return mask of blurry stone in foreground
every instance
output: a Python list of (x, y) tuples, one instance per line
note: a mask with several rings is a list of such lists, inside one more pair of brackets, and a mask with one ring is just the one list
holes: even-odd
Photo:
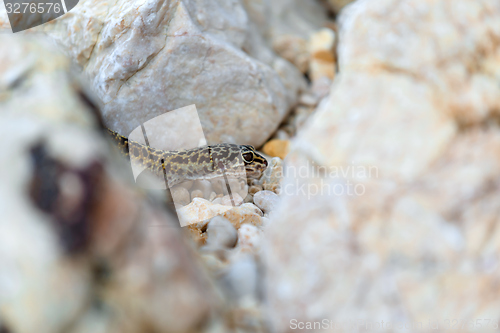
[[(281, 204), (274, 213), (275, 219), (267, 228), (264, 248), (270, 319), (276, 332), (293, 332), (290, 321), (320, 321), (325, 318), (341, 323), (351, 321), (407, 323), (438, 321), (440, 330), (445, 331), (445, 320), (453, 317), (468, 322), (482, 317), (498, 323), (500, 303), (499, 281), (500, 247), (500, 128), (498, 122), (500, 103), (499, 69), (500, 9), (497, 1), (358, 1), (346, 8), (341, 17), (340, 44), (338, 48), (340, 71), (330, 94), (294, 141), (284, 169)], [(336, 329), (330, 326), (325, 331), (346, 332), (367, 331), (363, 327)], [(489, 331), (484, 327), (475, 326), (474, 331)]]
[(69, 70), (69, 62), (39, 35), (34, 38), (1, 34), (0, 39), (0, 141), (2, 145), (0, 159), (0, 330), (19, 333), (86, 332), (190, 332), (205, 329), (218, 314), (220, 303), (203, 267), (179, 230), (178, 223), (169, 212), (149, 203), (130, 186), (108, 143), (98, 131), (91, 101)]

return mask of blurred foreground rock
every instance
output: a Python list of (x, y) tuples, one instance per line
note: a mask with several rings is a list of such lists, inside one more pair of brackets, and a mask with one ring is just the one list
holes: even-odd
[(342, 12), (339, 54), (340, 72), (329, 96), (292, 144), (292, 151), (287, 157), (281, 204), (266, 232), (265, 255), (270, 318), (276, 332), (292, 332), (291, 320), (304, 321), (331, 320), (340, 324), (363, 321), (369, 326), (328, 327), (325, 331), (346, 332), (375, 331), (376, 323), (392, 323), (394, 327), (385, 331), (400, 332), (396, 324), (424, 324), (422, 331), (430, 331), (428, 321), (438, 321), (439, 328), (431, 331), (447, 331), (446, 320), (470, 321), (485, 318), (481, 326), (466, 326), (471, 331), (490, 331), (484, 326), (487, 318), (498, 324), (500, 304), (499, 283), (500, 214), (500, 56), (500, 4), (496, 1), (401, 1), (386, 0), (382, 1), (357, 1)]
[(130, 187), (106, 140), (98, 132), (90, 100), (69, 70), (69, 61), (58, 53), (42, 37), (1, 34), (0, 40), (0, 140), (3, 144), (0, 161), (0, 331), (21, 333), (48, 332), (191, 332), (209, 329), (220, 310), (222, 303), (197, 256), (185, 240), (176, 220), (170, 213), (152, 205)]

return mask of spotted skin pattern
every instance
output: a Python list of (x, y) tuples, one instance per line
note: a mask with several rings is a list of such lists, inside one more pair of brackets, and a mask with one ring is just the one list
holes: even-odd
[(153, 148), (131, 140), (113, 131), (108, 129), (108, 132), (117, 144), (122, 154), (129, 158), (154, 174), (161, 177), (166, 175), (169, 187), (173, 186), (187, 180), (209, 179), (223, 177), (223, 169), (227, 176), (237, 176), (242, 174), (242, 170), (246, 170), (246, 176), (248, 181), (259, 178), (268, 165), (267, 160), (250, 145), (223, 144), (219, 144), (178, 151), (165, 151)]

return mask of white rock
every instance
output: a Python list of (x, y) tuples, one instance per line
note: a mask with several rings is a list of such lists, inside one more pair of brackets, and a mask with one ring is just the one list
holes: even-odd
[(262, 220), (262, 227), (265, 228), (270, 224), (271, 221), (272, 220), (267, 217), (263, 217)]
[(260, 209), (255, 205), (252, 203), (245, 203), (240, 206), (242, 208), (248, 209), (253, 211), (261, 216), (263, 216), (264, 215), (261, 209)]
[(174, 203), (177, 205), (185, 206), (191, 202), (190, 198), (190, 194), (188, 190), (185, 187), (181, 186), (175, 186), (169, 189)]
[(222, 205), (231, 206), (239, 206), (243, 203), (243, 199), (238, 193), (234, 193), (231, 195), (227, 195), (221, 198), (221, 203)]
[(200, 198), (196, 198), (188, 205), (177, 209), (178, 216), (182, 226), (193, 224), (195, 224), (201, 228), (207, 225), (200, 222), (211, 220), (210, 219), (219, 215), (224, 217), (230, 221), (237, 230), (242, 223), (249, 223), (258, 226), (262, 224), (261, 217), (255, 210), (245, 205), (241, 205), (240, 207), (235, 207), (214, 203)]
[(191, 201), (195, 198), (204, 198), (203, 192), (200, 190), (193, 190), (191, 193)]
[(223, 247), (230, 248), (235, 246), (237, 239), (238, 235), (236, 230), (229, 220), (221, 216), (217, 216), (212, 218), (208, 224), (207, 231), (207, 245), (210, 247), (216, 247), (214, 248)]
[(258, 183), (266, 190), (272, 191), (276, 193), (279, 189), (283, 178), (283, 162), (281, 158), (277, 157), (273, 157), (268, 161), (268, 166), (264, 172)]
[[(331, 88), (331, 92), (292, 143), (292, 150), (287, 157), (280, 204), (265, 232), (266, 293), (274, 329), (279, 332), (290, 330), (290, 317), (302, 321), (319, 321), (324, 318), (337, 318), (345, 322), (356, 321), (361, 316), (368, 322), (386, 321), (411, 323), (426, 318), (444, 318), (453, 311), (455, 318), (468, 317), (475, 318), (485, 313), (494, 322), (499, 321), (498, 302), (500, 294), (491, 279), (490, 270), (498, 267), (500, 240), (498, 212), (500, 193), (500, 129), (497, 123), (500, 107), (499, 68), (500, 8), (495, 1), (438, 0), (434, 1), (358, 0), (342, 12), (338, 52), (340, 72)], [(292, 171), (306, 171), (301, 177)], [(453, 8), (452, 15), (443, 8)]]
[(252, 254), (243, 252), (237, 252), (231, 259), (231, 263), (228, 268), (228, 271), (225, 276), (228, 286), (233, 298), (240, 301), (245, 301), (246, 298), (255, 299), (258, 295), (258, 286), (260, 278), (254, 256)]
[(249, 224), (243, 224), (238, 230), (238, 246), (242, 248), (249, 248), (253, 251), (257, 251), (260, 250), (261, 243), (262, 233), (259, 228)]
[(210, 181), (208, 180), (197, 180), (194, 185), (194, 188), (198, 190), (202, 191), (202, 196), (204, 199), (208, 199), (210, 200), (211, 195), (213, 191), (212, 185)]
[(260, 209), (266, 213), (268, 213), (274, 210), (277, 206), (279, 202), (279, 197), (273, 192), (265, 190), (257, 192), (254, 196), (254, 202)]

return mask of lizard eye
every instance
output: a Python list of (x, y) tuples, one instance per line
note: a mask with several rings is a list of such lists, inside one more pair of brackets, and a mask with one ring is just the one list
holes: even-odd
[(243, 154), (242, 154), (244, 161), (248, 163), (251, 163), (254, 159), (253, 153), (245, 153)]

